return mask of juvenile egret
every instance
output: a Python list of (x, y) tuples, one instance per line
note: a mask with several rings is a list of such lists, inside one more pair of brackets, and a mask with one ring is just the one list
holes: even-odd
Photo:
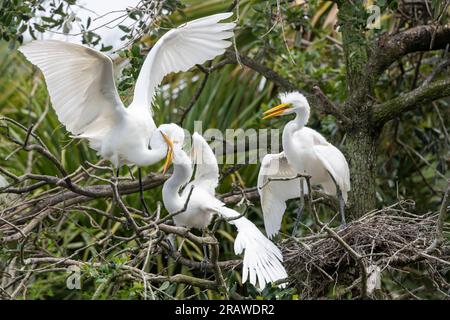
[[(215, 198), (215, 189), (218, 184), (219, 172), (217, 162), (213, 152), (205, 140), (195, 132), (192, 137), (193, 142), (192, 153), (192, 160), (177, 143), (173, 147), (173, 157), (174, 170), (172, 175), (165, 183), (163, 187), (163, 202), (169, 213), (181, 212), (173, 217), (175, 225), (204, 230), (209, 224), (215, 213), (226, 219), (240, 217), (239, 213), (232, 209), (225, 207), (224, 203)], [(232, 220), (228, 223), (235, 225), (238, 231), (234, 246), (235, 253), (240, 254), (245, 250), (243, 262), (242, 280), (244, 284), (249, 279), (250, 283), (254, 285), (258, 282), (259, 288), (263, 289), (266, 283), (272, 282), (288, 277), (282, 263), (282, 255), (280, 251), (270, 240), (265, 237), (253, 223), (244, 217)], [(192, 176), (194, 163), (196, 167), (196, 172), (193, 181), (189, 183)], [(169, 161), (172, 155), (168, 154)], [(185, 184), (184, 190), (180, 191)]]
[[(100, 52), (82, 45), (53, 40), (33, 41), (19, 48), (30, 62), (40, 68), (44, 75), (51, 100), (60, 121), (75, 138), (86, 138), (91, 146), (102, 158), (109, 160), (117, 168), (125, 164), (133, 164), (139, 167), (150, 165), (163, 159), (167, 151), (167, 146), (164, 142), (149, 149), (149, 143), (156, 126), (153, 119), (151, 105), (157, 87), (166, 75), (173, 72), (186, 71), (197, 64), (201, 64), (223, 53), (232, 42), (223, 40), (230, 38), (233, 34), (234, 23), (219, 23), (219, 21), (230, 17), (233, 13), (221, 13), (194, 20), (169, 31), (157, 41), (147, 56), (139, 74), (134, 90), (133, 102), (126, 109), (118, 94), (113, 75), (113, 63), (109, 57)], [(141, 172), (139, 168), (139, 179), (141, 183)]]
[[(350, 177), (348, 164), (341, 151), (328, 142), (321, 134), (314, 130), (305, 126), (308, 121), (310, 113), (310, 107), (306, 98), (298, 92), (280, 94), (281, 104), (264, 112), (264, 119), (291, 114), (295, 114), (295, 118), (284, 126), (282, 138), (283, 152), (278, 155), (269, 155), (264, 158), (259, 175), (258, 189), (262, 198), (262, 207), (266, 229), (270, 238), (279, 231), (282, 217), (286, 208), (285, 201), (299, 195), (303, 199), (305, 184), (301, 185), (297, 179), (282, 181), (276, 181), (276, 186), (271, 185), (270, 179), (276, 179), (280, 176), (286, 178), (293, 178), (298, 174), (306, 174), (311, 176), (310, 184), (321, 185), (325, 194), (336, 196), (339, 200), (339, 210), (341, 217), (341, 223), (345, 224), (344, 206), (347, 201), (347, 194), (350, 189)], [(279, 161), (279, 172), (267, 169), (273, 161)], [(302, 210), (299, 210), (294, 231), (295, 232), (299, 222), (299, 216)]]

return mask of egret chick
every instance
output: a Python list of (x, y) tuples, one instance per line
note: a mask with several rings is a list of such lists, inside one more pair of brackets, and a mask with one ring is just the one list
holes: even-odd
[[(298, 92), (280, 94), (281, 104), (264, 112), (264, 119), (291, 114), (295, 114), (295, 118), (286, 124), (284, 128), (282, 138), (283, 152), (276, 158), (281, 160), (280, 171), (282, 176), (294, 178), (298, 174), (309, 175), (311, 184), (321, 186), (325, 194), (337, 196), (339, 202), (339, 210), (341, 218), (341, 224), (345, 226), (345, 217), (344, 208), (347, 201), (347, 195), (350, 190), (350, 181), (349, 166), (342, 152), (326, 140), (320, 133), (306, 126), (310, 115), (310, 107), (306, 98)], [(266, 229), (270, 238), (279, 231), (282, 217), (286, 207), (284, 203), (287, 199), (294, 198), (295, 192), (300, 191), (296, 196), (304, 197), (305, 184), (295, 179), (277, 182), (284, 185), (283, 190), (289, 190), (277, 201), (284, 204), (275, 205), (265, 201), (264, 198), (276, 197), (271, 188), (263, 186), (263, 181), (269, 181), (265, 186), (270, 185), (270, 179), (273, 174), (264, 171), (267, 167), (267, 163), (275, 159), (272, 155), (263, 161), (263, 165), (260, 172), (259, 191), (262, 195), (262, 207)], [(301, 213), (299, 209), (294, 229), (296, 231)], [(293, 187), (294, 182), (299, 187)], [(275, 177), (281, 174), (275, 173)]]
[[(219, 171), (216, 159), (212, 150), (203, 137), (195, 132), (192, 137), (193, 143), (192, 160), (187, 154), (177, 143), (173, 148), (173, 160), (174, 170), (172, 175), (165, 183), (163, 187), (163, 203), (170, 214), (178, 212), (173, 218), (176, 225), (204, 230), (209, 225), (214, 214), (217, 214), (226, 219), (240, 217), (239, 213), (232, 209), (225, 207), (225, 204), (215, 197), (215, 189), (218, 185)], [(242, 283), (248, 280), (254, 285), (258, 282), (259, 288), (263, 289), (267, 283), (286, 278), (287, 274), (282, 264), (282, 254), (278, 247), (265, 237), (253, 223), (244, 217), (228, 221), (236, 227), (238, 234), (234, 243), (235, 254), (241, 254), (244, 250)], [(193, 164), (197, 165), (194, 179), (190, 182), (193, 172)], [(186, 207), (186, 211), (181, 210)]]

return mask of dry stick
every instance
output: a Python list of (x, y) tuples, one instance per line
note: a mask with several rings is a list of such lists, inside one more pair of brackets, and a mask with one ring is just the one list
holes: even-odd
[(446, 68), (449, 66), (450, 66), (450, 59), (443, 61), (442, 61), (433, 71), (428, 77), (422, 84), (421, 86), (424, 87), (428, 86), (436, 77), (438, 75)]
[[(217, 284), (213, 281), (202, 279), (197, 278), (180, 274), (172, 276), (162, 276), (149, 273), (143, 273), (140, 269), (126, 265), (120, 265), (119, 267), (123, 270), (131, 273), (137, 277), (137, 279), (142, 279), (142, 273), (149, 282), (160, 283), (167, 281), (174, 283), (181, 283), (190, 285), (206, 289), (217, 290)], [(37, 264), (50, 263), (54, 265), (63, 265), (67, 266), (74, 265), (81, 267), (83, 266), (100, 267), (102, 263), (97, 263), (81, 262), (76, 260), (56, 257), (37, 257), (35, 258), (29, 258), (25, 260), (25, 265), (32, 265)]]
[(23, 238), (26, 238), (26, 236), (23, 232), (22, 230), (12, 223), (1, 217), (0, 216), (0, 220), (7, 224), (13, 228), (21, 234)]
[(228, 300), (229, 299), (229, 295), (227, 287), (220, 267), (218, 263), (219, 255), (219, 244), (215, 236), (211, 236), (214, 240), (215, 238), (215, 243), (211, 243), (211, 263), (213, 264), (213, 268), (216, 279), (217, 284), (220, 288), (220, 291), (224, 294), (226, 299)]
[(337, 107), (323, 92), (320, 88), (319, 86), (315, 86), (311, 89), (313, 89), (314, 94), (317, 98), (321, 104), (322, 109), (325, 113), (334, 115), (337, 119), (341, 121), (345, 124), (347, 125), (351, 124), (352, 121), (346, 116), (341, 112), (340, 108)]
[[(188, 267), (188, 268), (195, 269), (199, 270), (203, 268), (212, 269), (215, 267), (211, 262), (205, 264), (201, 262), (191, 260), (183, 256), (179, 251), (175, 250), (170, 251), (169, 245), (161, 241), (160, 245), (175, 261), (180, 263)], [(232, 269), (242, 264), (242, 260), (238, 259), (233, 260), (219, 261), (217, 263), (221, 268), (228, 269)]]
[[(450, 138), (449, 133), (446, 126), (443, 118), (440, 111), (438, 106), (436, 102), (433, 102), (433, 107), (435, 111), (438, 116), (440, 123), (442, 127), (442, 131), (443, 131), (447, 141), (446, 146), (450, 146)], [(449, 61), (450, 63), (450, 60)]]
[(141, 234), (139, 227), (136, 223), (127, 207), (125, 205), (122, 200), (119, 192), (116, 183), (112, 182), (111, 185), (112, 188), (114, 193), (114, 198), (124, 213), (128, 221), (132, 226), (136, 233), (139, 235)]
[(444, 179), (446, 179), (445, 175), (444, 175), (434, 168), (433, 167), (429, 162), (429, 161), (424, 158), (421, 154), (408, 145), (403, 142), (399, 139), (397, 137), (396, 142), (398, 143), (405, 149), (408, 151), (408, 150), (416, 155), (420, 160), (426, 164), (432, 169), (433, 169), (436, 174), (440, 177)]

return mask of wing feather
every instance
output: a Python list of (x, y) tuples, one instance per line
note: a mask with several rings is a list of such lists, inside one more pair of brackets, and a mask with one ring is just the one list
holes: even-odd
[(18, 48), (31, 63), (39, 67), (44, 76), (53, 106), (61, 123), (75, 136), (97, 127), (105, 128), (114, 124), (124, 114), (125, 110), (118, 94), (113, 77), (113, 65), (111, 59), (105, 55), (95, 50), (82, 45), (53, 40), (45, 40), (41, 41), (33, 41)]
[[(282, 181), (272, 181), (269, 179), (288, 178), (294, 178), (297, 174), (288, 162), (283, 152), (277, 154), (268, 154), (263, 158), (258, 177), (258, 181), (257, 185), (261, 200), (261, 205), (263, 213), (266, 232), (270, 239), (277, 234), (280, 229), (283, 216), (286, 209), (286, 200), (300, 197), (300, 184), (299, 179), (295, 179)], [(307, 187), (305, 181), (302, 179), (304, 193), (307, 194)]]
[(331, 174), (342, 191), (345, 202), (347, 201), (347, 192), (350, 191), (350, 178), (349, 167), (345, 157), (340, 150), (331, 144), (325, 145), (327, 146), (321, 145), (314, 146), (314, 151), (319, 159), (328, 171)]
[(230, 17), (233, 13), (223, 13), (209, 16), (191, 21), (167, 32), (164, 36), (162, 36), (149, 53), (146, 58), (137, 80), (134, 92), (133, 105), (135, 105), (147, 108), (151, 105), (152, 99), (156, 89), (166, 75), (173, 72), (186, 71), (197, 64), (201, 64), (225, 52), (225, 50), (232, 42), (224, 40), (234, 35), (230, 30), (234, 29), (235, 23), (220, 23), (218, 22)]

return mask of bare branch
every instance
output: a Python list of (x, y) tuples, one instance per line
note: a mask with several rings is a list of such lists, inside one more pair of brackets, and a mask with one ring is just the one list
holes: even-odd
[(233, 51), (226, 51), (225, 56), (230, 63), (238, 63), (236, 56), (238, 54), (241, 63), (246, 66), (262, 75), (266, 78), (274, 82), (285, 90), (290, 91), (301, 91), (298, 87), (290, 82), (290, 81), (283, 77), (273, 70), (265, 66), (260, 64), (254, 60), (250, 58), (239, 53), (239, 54)]
[(375, 46), (376, 48), (370, 57), (366, 68), (369, 74), (371, 74), (376, 78), (394, 62), (403, 56), (410, 53), (421, 51), (425, 51), (443, 49), (450, 43), (450, 24), (440, 26), (424, 25), (408, 29), (391, 36), (385, 35), (376, 40)]
[(433, 101), (450, 95), (450, 79), (437, 80), (426, 86), (422, 86), (418, 88), (386, 102), (374, 106), (373, 111), (373, 121), (376, 125), (380, 126), (389, 121), (399, 116), (405, 112), (411, 110), (420, 105), (430, 103)]

